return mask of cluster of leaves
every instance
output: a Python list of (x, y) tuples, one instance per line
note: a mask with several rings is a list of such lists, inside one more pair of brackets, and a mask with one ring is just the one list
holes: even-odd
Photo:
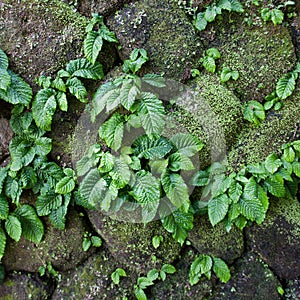
[(218, 15), (222, 14), (222, 10), (226, 10), (230, 12), (236, 12), (240, 13), (244, 12), (243, 5), (237, 0), (220, 0), (216, 2), (215, 2), (208, 6), (206, 8), (204, 12), (199, 12), (196, 16), (194, 22), (194, 26), (200, 31), (204, 30), (206, 28), (207, 24), (214, 21)]
[(252, 100), (246, 103), (245, 104), (243, 114), (244, 114), (244, 118), (250, 122), (254, 123), (255, 125), (259, 125), (261, 121), (265, 120), (266, 115), (266, 111), (273, 109), (276, 111), (282, 108), (283, 104), (283, 100), (284, 100), (291, 96), (294, 91), (296, 86), (296, 82), (299, 76), (300, 70), (300, 63), (297, 63), (293, 71), (291, 71), (286, 74), (279, 79), (276, 85), (276, 89), (270, 94), (265, 97), (265, 103), (263, 104), (257, 101)]
[(276, 7), (266, 7), (261, 10), (261, 16), (262, 20), (266, 22), (268, 21), (272, 21), (275, 26), (282, 23), (284, 19), (284, 14), (283, 9), (284, 9), (288, 6), (296, 5), (294, 1), (285, 1), (284, 3), (279, 5), (275, 8)]
[(264, 219), (269, 206), (269, 197), (274, 196), (278, 198), (287, 197), (296, 197), (300, 175), (300, 140), (282, 145), (283, 153), (280, 158), (275, 154), (269, 155), (263, 162), (247, 166), (236, 173), (227, 174), (226, 168), (220, 164), (214, 164), (206, 170), (197, 172), (193, 179), (193, 185), (205, 187), (203, 190), (202, 199), (198, 205), (208, 211), (209, 220), (213, 226), (223, 220), (227, 230), (229, 231), (234, 223), (241, 230), (250, 222), (262, 223)]
[[(119, 211), (122, 207), (134, 211), (141, 208), (141, 215), (144, 223), (152, 221), (159, 211), (163, 226), (172, 233), (176, 241), (183, 243), (188, 230), (192, 228), (193, 217), (189, 210), (190, 204), (188, 188), (180, 172), (193, 170), (194, 166), (191, 159), (204, 145), (192, 135), (180, 133), (168, 139), (161, 135), (165, 125), (166, 114), (163, 102), (154, 94), (150, 92), (144, 92), (144, 85), (157, 88), (165, 87), (164, 78), (154, 74), (148, 74), (141, 78), (135, 74), (147, 60), (146, 50), (140, 49), (132, 52), (129, 59), (124, 62), (123, 69), (125, 73), (115, 80), (104, 83), (95, 94), (92, 100), (91, 115), (92, 120), (95, 121), (98, 115), (106, 108), (106, 112), (112, 115), (99, 127), (99, 138), (106, 143), (104, 148), (99, 144), (92, 145), (87, 154), (77, 162), (77, 174), (84, 177), (80, 186), (80, 192), (82, 196), (80, 204), (88, 208), (99, 208), (105, 211)], [(146, 134), (142, 134), (130, 145), (121, 147), (125, 130), (130, 131), (131, 127), (143, 129)], [(166, 198), (163, 210), (160, 204), (162, 198)], [(104, 149), (109, 146), (109, 151)]]
[(164, 264), (161, 268), (160, 270), (156, 269), (153, 269), (148, 272), (146, 276), (138, 277), (137, 282), (134, 286), (134, 291), (135, 297), (139, 300), (147, 300), (147, 297), (144, 291), (147, 287), (152, 286), (156, 280), (160, 280), (165, 281), (166, 277), (166, 274), (172, 274), (176, 272), (176, 271), (175, 267), (169, 264)]
[(120, 282), (120, 278), (122, 277), (126, 277), (127, 275), (124, 269), (122, 268), (118, 268), (111, 274), (111, 278), (114, 284), (118, 285)]
[(49, 262), (39, 267), (38, 271), (40, 276), (43, 276), (48, 275), (46, 276), (57, 278), (59, 281), (61, 278), (61, 274), (58, 273), (54, 268), (51, 263), (52, 262)]
[(100, 237), (92, 234), (93, 233), (85, 232), (82, 244), (82, 248), (84, 251), (88, 251), (89, 250), (91, 246), (98, 247), (100, 247), (102, 245), (102, 241)]
[(189, 281), (191, 285), (194, 285), (198, 283), (202, 277), (202, 276), (206, 276), (210, 280), (211, 276), (212, 270), (220, 280), (221, 282), (225, 283), (229, 281), (231, 277), (230, 271), (226, 263), (221, 259), (213, 256), (203, 254), (199, 254), (195, 259), (191, 265), (189, 273)]

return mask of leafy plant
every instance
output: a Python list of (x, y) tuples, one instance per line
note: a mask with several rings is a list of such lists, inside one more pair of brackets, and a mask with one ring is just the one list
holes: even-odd
[[(90, 63), (95, 64), (103, 45), (104, 40), (111, 42), (117, 43), (118, 41), (114, 33), (110, 31), (104, 23), (103, 17), (99, 15), (94, 13), (91, 20), (85, 29), (87, 34), (84, 41), (84, 52), (85, 56), (89, 61)], [(97, 30), (94, 28), (97, 27)]]
[(284, 4), (281, 4), (276, 7), (272, 8), (267, 7), (262, 9), (261, 12), (261, 17), (265, 22), (270, 21), (272, 21), (275, 26), (282, 23), (284, 19), (284, 12), (281, 10), (288, 6), (292, 5), (296, 5), (294, 1), (285, 1)]
[(205, 54), (201, 60), (203, 66), (207, 71), (211, 73), (215, 73), (216, 67), (216, 63), (215, 61), (221, 57), (219, 50), (216, 48), (210, 48), (206, 50)]
[(214, 21), (217, 16), (218, 15), (222, 14), (222, 10), (226, 10), (230, 12), (236, 12), (241, 13), (244, 11), (243, 6), (238, 0), (220, 0), (217, 2), (212, 2), (214, 3), (208, 6), (207, 6), (204, 12), (199, 12), (196, 16), (194, 22), (195, 27), (200, 31), (204, 30), (206, 28), (207, 24)]
[(114, 284), (118, 285), (120, 282), (120, 277), (126, 277), (127, 275), (124, 269), (120, 268), (118, 268), (111, 274), (111, 278)]
[(38, 271), (40, 276), (44, 276), (46, 275), (51, 276), (59, 280), (60, 280), (61, 274), (58, 273), (53, 267), (51, 263), (52, 262), (48, 262), (48, 263), (39, 267)]
[(175, 267), (169, 264), (164, 264), (160, 270), (154, 269), (153, 269), (148, 272), (146, 277), (144, 276), (137, 278), (137, 282), (134, 286), (134, 291), (135, 297), (139, 300), (147, 300), (147, 297), (144, 291), (149, 286), (153, 285), (155, 280), (159, 279), (163, 281), (166, 279), (166, 274), (172, 274), (176, 272), (176, 271)]
[(202, 276), (206, 276), (209, 280), (211, 277), (211, 272), (213, 271), (220, 280), (221, 282), (225, 283), (229, 281), (231, 277), (230, 271), (226, 263), (221, 259), (213, 256), (203, 254), (199, 254), (195, 259), (191, 265), (189, 273), (189, 281), (191, 285), (194, 285), (198, 283), (202, 277)]
[(239, 72), (235, 70), (232, 70), (228, 67), (224, 67), (221, 72), (220, 78), (222, 83), (229, 81), (230, 79), (237, 80), (239, 77)]
[(159, 235), (155, 235), (152, 239), (152, 244), (155, 249), (157, 249), (160, 245), (161, 242), (163, 242), (163, 236), (161, 235), (157, 236)]
[(102, 245), (102, 241), (100, 237), (98, 236), (92, 235), (92, 233), (86, 232), (85, 231), (82, 244), (82, 248), (84, 251), (88, 251), (91, 246), (98, 247), (100, 247)]
[(265, 110), (263, 105), (257, 101), (252, 100), (245, 103), (243, 113), (244, 118), (250, 122), (256, 124), (254, 125), (259, 125), (261, 121), (265, 120)]

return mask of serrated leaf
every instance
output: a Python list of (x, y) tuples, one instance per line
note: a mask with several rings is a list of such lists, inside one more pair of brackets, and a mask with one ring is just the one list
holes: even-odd
[(214, 226), (225, 218), (226, 215), (229, 207), (229, 200), (226, 194), (224, 194), (210, 200), (208, 204), (208, 211), (209, 219), (212, 225)]
[(41, 194), (37, 197), (36, 206), (37, 214), (40, 216), (44, 216), (48, 215), (54, 210), (58, 208), (62, 205), (62, 196), (60, 195), (55, 194), (53, 191), (48, 191), (47, 193), (43, 193)]
[(8, 217), (9, 209), (9, 205), (8, 201), (4, 195), (0, 194), (0, 220), (4, 220)]
[(290, 96), (293, 92), (295, 88), (296, 82), (294, 75), (292, 73), (288, 73), (279, 79), (276, 85), (276, 93), (279, 98), (283, 100)]
[(107, 152), (105, 152), (103, 156), (101, 158), (100, 164), (98, 168), (100, 172), (106, 173), (111, 171), (112, 170), (114, 166), (115, 158), (111, 153)]
[(221, 281), (221, 282), (225, 283), (229, 281), (231, 277), (230, 271), (227, 265), (222, 259), (215, 257), (213, 257), (213, 270), (214, 272)]
[(5, 223), (5, 229), (9, 236), (17, 242), (19, 241), (22, 233), (22, 229), (21, 224), (18, 218), (12, 215), (9, 215)]
[(3, 185), (6, 178), (8, 172), (8, 168), (0, 168), (0, 194), (2, 193)]
[(159, 180), (150, 173), (144, 170), (142, 170), (136, 173), (136, 174), (134, 186), (133, 185), (132, 190), (130, 193), (134, 198), (137, 202), (144, 204), (154, 202), (158, 202), (160, 199), (161, 194), (160, 189), (160, 184)]
[(165, 81), (165, 80), (161, 75), (155, 74), (147, 74), (142, 77), (142, 82), (145, 82), (150, 85), (156, 87), (161, 88), (166, 86)]
[(167, 170), (162, 173), (161, 178), (162, 187), (170, 201), (174, 205), (178, 208), (184, 206), (182, 207), (186, 207), (188, 206), (190, 202), (189, 197), (188, 188), (184, 181), (184, 180), (180, 175), (176, 173), (172, 173), (168, 170)]
[(97, 204), (99, 205), (100, 204), (102, 199), (105, 194), (107, 189), (107, 185), (106, 181), (102, 178), (101, 177), (99, 171), (96, 169), (92, 169), (84, 178), (79, 187), (80, 193), (86, 200), (89, 205), (93, 207)]
[(184, 155), (185, 156), (190, 157), (194, 155), (202, 149), (204, 145), (199, 139), (194, 136), (190, 134), (180, 133), (179, 133), (175, 135), (169, 140), (176, 146), (178, 152)]
[(266, 211), (262, 204), (262, 202), (257, 198), (247, 198), (243, 195), (240, 199), (239, 203), (240, 207), (240, 211), (243, 216), (252, 221), (255, 221), (259, 224), (264, 220)]
[(61, 230), (65, 229), (65, 225), (67, 212), (67, 208), (64, 206), (60, 206), (60, 207), (54, 210), (50, 213), (49, 218), (53, 226)]
[(164, 107), (162, 101), (160, 100), (154, 95), (150, 93), (142, 93), (140, 105), (138, 113), (141, 118), (141, 122), (143, 127), (148, 135), (153, 134), (160, 134), (163, 130), (165, 125), (166, 115)]
[(295, 157), (295, 152), (292, 147), (288, 147), (284, 149), (283, 158), (284, 159), (288, 162), (292, 162), (291, 163), (294, 161)]
[(6, 235), (3, 229), (0, 226), (0, 261), (3, 257), (5, 252), (6, 242)]
[(203, 66), (208, 72), (213, 73), (215, 72), (216, 68), (216, 64), (214, 58), (213, 58), (209, 56), (205, 56), (203, 59), (203, 63), (202, 61)]
[(201, 170), (202, 171), (198, 171), (193, 177), (191, 181), (191, 184), (195, 186), (205, 186), (209, 183), (209, 179), (210, 175), (209, 172)]
[(20, 195), (21, 197), (22, 191), (22, 190), (17, 179), (13, 179), (9, 176), (8, 176), (5, 183), (5, 195), (13, 200), (11, 201), (17, 205), (19, 205)]
[(54, 90), (50, 88), (46, 89), (43, 89), (38, 92), (32, 104), (32, 114), (37, 126), (46, 131), (50, 131), (51, 129), (51, 125), (53, 116), (56, 110), (57, 105), (56, 100), (56, 94), (55, 90)]
[(285, 195), (285, 191), (284, 182), (281, 176), (280, 177), (276, 176), (279, 174), (276, 174), (271, 177), (267, 178), (264, 182), (264, 185), (268, 192), (277, 197), (284, 197)]
[(84, 41), (84, 53), (86, 58), (93, 64), (95, 63), (101, 50), (103, 43), (103, 39), (101, 35), (97, 32), (93, 31), (89, 31), (91, 32), (88, 32)]
[(124, 81), (121, 88), (120, 89), (120, 93), (119, 98), (120, 96), (120, 102), (123, 106), (123, 107), (129, 111), (135, 101), (137, 96), (139, 92), (139, 89), (135, 83), (135, 81), (133, 80), (124, 80)]
[(241, 184), (234, 180), (233, 181), (230, 186), (228, 190), (228, 194), (229, 198), (234, 202), (232, 203), (237, 203), (239, 201), (240, 197), (241, 196), (243, 192), (243, 188), (242, 188)]
[(103, 78), (103, 73), (102, 64), (98, 63), (93, 64), (86, 59), (85, 58), (81, 58), (79, 59), (73, 60), (68, 63), (66, 67), (66, 71), (73, 77), (82, 77), (80, 78), (99, 80)]
[(22, 227), (22, 235), (27, 239), (32, 242), (37, 244), (41, 241), (44, 234), (44, 229), (43, 224), (39, 218), (38, 217), (34, 208), (27, 204), (24, 204), (16, 209), (13, 214), (18, 218), (21, 223)]
[(41, 156), (45, 156), (51, 152), (52, 146), (52, 140), (50, 138), (44, 137), (42, 137), (35, 140), (35, 150), (36, 154)]
[(1, 49), (0, 50), (0, 69), (2, 69), (7, 70), (8, 68), (9, 63), (8, 58), (5, 52)]
[(268, 171), (272, 174), (274, 174), (282, 164), (281, 160), (277, 157), (277, 155), (273, 153), (274, 154), (270, 154), (265, 160), (265, 166)]
[(115, 32), (110, 31), (107, 26), (103, 25), (102, 25), (99, 30), (99, 33), (103, 39), (109, 42), (113, 42), (117, 43), (118, 41), (114, 33)]
[(264, 108), (262, 104), (256, 101), (250, 100), (252, 101), (248, 101), (245, 105), (243, 113), (245, 119), (249, 121), (249, 122), (253, 122), (254, 124), (258, 125), (260, 121), (258, 120), (264, 120), (265, 118), (265, 112)]
[(32, 98), (32, 90), (30, 86), (19, 76), (14, 73), (10, 70), (7, 71), (10, 76), (11, 81), (9, 85), (6, 90), (6, 91), (0, 89), (0, 99), (2, 99), (7, 102), (15, 105), (18, 104), (22, 104), (28, 107), (30, 103)]
[(131, 174), (130, 170), (128, 166), (122, 159), (118, 158), (115, 161), (114, 167), (110, 172), (109, 174), (114, 182), (115, 182), (117, 188), (122, 188), (124, 187), (130, 182)]
[(5, 91), (6, 91), (11, 82), (11, 77), (7, 70), (5, 69), (1, 69), (0, 67), (0, 91), (1, 89)]
[(199, 30), (200, 31), (204, 30), (206, 28), (207, 24), (208, 24), (206, 18), (205, 20), (204, 14), (205, 13), (202, 12), (198, 13), (194, 22), (195, 28)]
[(194, 170), (195, 168), (191, 159), (181, 153), (174, 153), (169, 156), (169, 169), (174, 172), (176, 172), (180, 170), (188, 170), (186, 171)]
[(172, 146), (166, 138), (154, 135), (150, 136), (150, 137), (146, 135), (142, 135), (134, 141), (133, 145), (134, 149), (134, 154), (139, 158), (144, 158), (152, 160), (159, 159), (161, 159), (166, 155), (172, 150)]
[(68, 110), (68, 101), (66, 95), (66, 93), (64, 92), (58, 92), (56, 96), (58, 105), (60, 109), (61, 110), (65, 112)]
[(71, 177), (64, 177), (57, 183), (55, 188), (55, 192), (59, 194), (67, 194), (74, 190), (75, 186), (75, 182), (73, 178)]
[(293, 167), (293, 171), (296, 176), (300, 178), (300, 162), (293, 162), (292, 167)]
[(66, 83), (70, 93), (75, 96), (78, 100), (84, 103), (87, 102), (87, 91), (83, 84), (81, 80), (80, 80), (76, 77), (72, 78), (69, 78)]
[(111, 148), (116, 151), (120, 149), (121, 147), (123, 137), (124, 129), (124, 116), (120, 114), (116, 113), (114, 113), (110, 118), (110, 119), (103, 123), (99, 129), (99, 136), (106, 142), (107, 146)]
[(22, 170), (20, 178), (23, 184), (22, 188), (33, 188), (33, 187), (37, 182), (37, 177), (36, 173), (32, 167), (24, 167), (26, 168), (22, 168)]

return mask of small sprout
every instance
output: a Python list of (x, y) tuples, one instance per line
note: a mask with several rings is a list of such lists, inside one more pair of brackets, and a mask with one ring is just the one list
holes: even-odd
[(159, 235), (158, 237), (157, 235), (153, 237), (152, 240), (152, 244), (155, 249), (157, 249), (160, 245), (161, 242), (163, 242), (163, 236)]
[(118, 268), (111, 274), (111, 278), (114, 284), (118, 285), (120, 282), (120, 277), (126, 277), (127, 275), (124, 269), (120, 268)]

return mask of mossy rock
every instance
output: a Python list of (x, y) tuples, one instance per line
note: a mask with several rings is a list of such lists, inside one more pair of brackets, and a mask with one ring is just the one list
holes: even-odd
[[(20, 1), (4, 0), (1, 4), (0, 11), (1, 15), (0, 24), (0, 48), (4, 50), (9, 57), (12, 69), (22, 77), (29, 83), (36, 88), (34, 80), (41, 75), (45, 75), (50, 76), (55, 74), (59, 69), (64, 68), (66, 63), (83, 55), (82, 50), (82, 45), (85, 34), (85, 30), (88, 20), (75, 11), (61, 0), (46, 1), (48, 0), (38, 0)], [(112, 65), (115, 60), (116, 56), (115, 50), (110, 46), (105, 50), (105, 54), (100, 61), (105, 65), (104, 69), (108, 70)]]
[[(133, 274), (121, 264), (114, 259), (107, 249), (101, 249), (99, 253), (93, 255), (83, 264), (75, 270), (67, 272), (62, 274), (62, 278), (53, 294), (51, 299), (55, 300), (64, 299), (104, 299), (111, 300), (111, 299), (122, 300), (126, 295), (129, 299), (133, 299), (132, 293), (133, 289), (133, 285), (137, 278), (137, 276)], [(111, 274), (118, 268), (123, 268), (126, 273), (127, 277), (121, 277), (119, 285), (114, 284), (111, 278)]]
[(45, 235), (41, 243), (37, 246), (30, 242), (22, 238), (18, 243), (9, 239), (3, 259), (3, 263), (7, 271), (18, 270), (32, 272), (37, 272), (39, 267), (49, 262), (50, 262), (56, 271), (73, 269), (95, 251), (92, 247), (88, 252), (83, 251), (82, 247), (83, 237), (84, 233), (89, 229), (82, 217), (72, 209), (70, 209), (67, 219), (66, 230), (60, 230), (53, 227), (48, 221), (46, 222)]
[(247, 238), (250, 246), (270, 267), (278, 276), (284, 279), (294, 279), (300, 276), (300, 204), (298, 200), (278, 199), (271, 199), (271, 204), (265, 220), (260, 226), (254, 225), (247, 230)]
[[(199, 159), (200, 161), (199, 168), (205, 168), (213, 162), (223, 159), (227, 151), (233, 144), (236, 140), (243, 126), (242, 106), (239, 100), (234, 94), (221, 84), (219, 78), (215, 75), (203, 74), (198, 78), (188, 83), (188, 86), (184, 88), (189, 92), (190, 90), (192, 95), (176, 102), (176, 109), (170, 115), (178, 124), (189, 132), (199, 137), (204, 142), (205, 146), (200, 152)], [(177, 132), (179, 126), (175, 126), (171, 131)]]
[(221, 58), (218, 62), (218, 67), (220, 71), (225, 66), (240, 73), (237, 81), (231, 80), (228, 85), (243, 101), (255, 100), (259, 101), (263, 101), (264, 97), (270, 93), (275, 89), (277, 80), (293, 68), (296, 62), (296, 58), (293, 43), (288, 28), (283, 25), (274, 26), (272, 22), (262, 23), (259, 13), (255, 18), (260, 20), (259, 24), (249, 26), (244, 20), (246, 13), (251, 14), (251, 10), (258, 9), (253, 5), (250, 9), (245, 6), (245, 12), (241, 15), (236, 13), (232, 14), (223, 12), (221, 17), (207, 28), (206, 33), (212, 40), (207, 47), (214, 47), (218, 48), (221, 54)]
[(207, 296), (211, 294), (215, 279), (210, 280), (204, 279), (200, 281), (197, 285), (192, 286), (189, 282), (189, 273), (190, 267), (197, 254), (193, 248), (190, 247), (184, 250), (178, 261), (175, 265), (176, 273), (167, 276), (166, 280), (158, 282), (153, 286), (149, 292), (148, 299), (153, 300), (157, 299), (164, 300), (191, 299), (195, 299), (199, 300), (206, 299)]
[(134, 48), (144, 48), (148, 52), (150, 60), (148, 65), (152, 71), (161, 73), (164, 72), (167, 78), (171, 78), (176, 80), (185, 79), (188, 70), (193, 67), (197, 66), (199, 56), (202, 52), (202, 45), (197, 36), (194, 28), (182, 10), (177, 7), (174, 3), (165, 0), (161, 1), (155, 0), (143, 0), (131, 4), (119, 11), (108, 19), (108, 25), (115, 33), (122, 47), (119, 52), (122, 59), (127, 59)]
[(9, 120), (3, 117), (1, 113), (0, 114), (0, 164), (6, 159), (8, 158), (9, 154), (9, 144), (13, 136), (13, 132), (10, 126), (9, 121)]
[(269, 154), (274, 153), (280, 154), (282, 152), (281, 147), (284, 143), (290, 142), (293, 140), (299, 139), (300, 133), (298, 126), (299, 122), (299, 116), (300, 104), (299, 100), (300, 92), (298, 87), (293, 96), (286, 100), (285, 100), (283, 108), (278, 111), (271, 111), (268, 113), (265, 121), (257, 127), (253, 126), (244, 129), (241, 133), (238, 142), (232, 148), (228, 155), (228, 163), (231, 168), (237, 170), (244, 166), (258, 162), (263, 161)]
[(294, 280), (290, 280), (288, 281), (286, 286), (284, 295), (286, 300), (296, 300), (300, 299), (300, 279), (296, 279)]
[(282, 285), (280, 283), (268, 267), (257, 257), (253, 253), (249, 253), (244, 258), (239, 260), (236, 264), (236, 268), (230, 280), (225, 284), (221, 284), (215, 288), (216, 292), (214, 294), (209, 300), (222, 300), (226, 299), (235, 300), (249, 300), (253, 299), (258, 300), (277, 300), (281, 299), (277, 291), (277, 287)]
[(37, 275), (33, 274), (21, 274), (15, 273), (7, 276), (4, 282), (0, 286), (0, 300), (22, 300), (35, 299), (44, 300), (49, 299), (52, 292), (52, 289), (50, 285), (46, 286), (46, 283), (41, 280)]
[[(109, 250), (116, 260), (125, 265), (131, 269), (141, 273), (145, 273), (154, 268), (158, 268), (165, 263), (171, 263), (178, 257), (181, 248), (179, 243), (176, 242), (168, 232), (163, 229), (159, 221), (151, 222), (145, 225), (140, 223), (133, 223), (118, 221), (104, 215), (99, 211), (94, 210), (88, 212), (89, 217), (92, 224), (99, 235), (101, 235), (106, 243)], [(156, 235), (163, 235), (163, 240), (158, 249), (155, 249), (152, 244), (152, 238)]]
[(188, 239), (191, 241), (193, 246), (201, 253), (210, 255), (222, 258), (224, 260), (229, 264), (233, 263), (235, 259), (239, 258), (243, 254), (244, 248), (244, 239), (243, 234), (237, 227), (233, 227), (229, 233), (226, 230), (224, 224), (220, 223), (213, 227), (208, 220), (207, 216), (200, 216), (194, 219), (194, 227), (189, 233)]

